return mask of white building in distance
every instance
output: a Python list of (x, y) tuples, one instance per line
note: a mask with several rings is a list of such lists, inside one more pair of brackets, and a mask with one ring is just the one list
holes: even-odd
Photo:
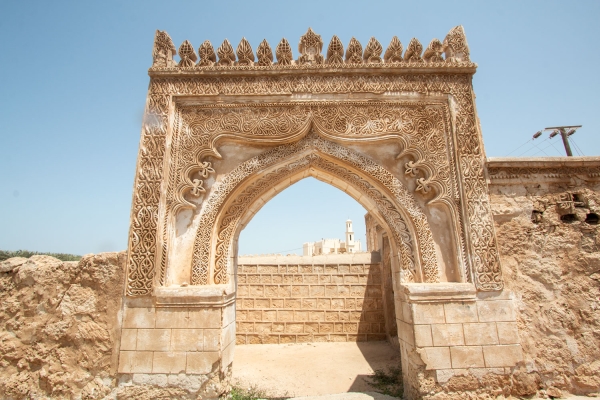
[(355, 240), (355, 235), (352, 226), (352, 222), (349, 218), (346, 222), (345, 242), (338, 239), (323, 239), (317, 242), (308, 242), (303, 244), (303, 256), (309, 256), (327, 254), (356, 253), (361, 252), (361, 244), (359, 240)]

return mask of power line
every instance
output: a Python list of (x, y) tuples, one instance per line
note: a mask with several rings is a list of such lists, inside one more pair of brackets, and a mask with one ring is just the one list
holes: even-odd
[(509, 153), (508, 152), (507, 157), (511, 155), (513, 153), (521, 148), (530, 142), (531, 142), (535, 139), (531, 139), (529, 140), (518, 147)]
[[(542, 145), (544, 143), (550, 139), (551, 138), (546, 138), (546, 139), (539, 143), (540, 144), (533, 143), (534, 148), (539, 148), (538, 146)], [(532, 150), (534, 149), (532, 148), (530, 148), (528, 149), (522, 153), (517, 156), (519, 157), (523, 155)], [(532, 141), (533, 141), (533, 139), (529, 140)]]
[(547, 146), (542, 149), (539, 149), (541, 150), (537, 152), (532, 155), (534, 156), (540, 153), (540, 152), (544, 152), (544, 154), (549, 155), (543, 151), (554, 144), (550, 143), (551, 144)]
[(304, 247), (301, 247), (292, 249), (280, 251), (273, 252), (276, 253), (284, 253), (290, 251), (302, 249)]
[(555, 147), (553, 142), (549, 142), (553, 145), (552, 146), (558, 153), (560, 156), (560, 151), (559, 149)]
[(581, 156), (584, 156), (584, 153), (583, 152), (576, 143), (573, 138), (569, 139), (572, 141), (576, 148), (578, 152)]

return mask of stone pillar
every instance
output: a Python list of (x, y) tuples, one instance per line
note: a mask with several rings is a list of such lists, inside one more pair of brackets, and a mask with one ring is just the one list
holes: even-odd
[[(434, 392), (447, 389), (446, 384), (455, 376), (467, 377), (463, 381), (473, 381), (474, 388), (463, 387), (463, 391), (476, 390), (483, 378), (489, 374), (498, 375), (511, 375), (511, 370), (523, 357), (517, 330), (516, 317), (512, 297), (510, 291), (477, 293), (473, 285), (466, 283), (449, 283), (427, 284), (401, 284), (400, 292), (396, 294), (396, 306), (405, 390), (405, 398), (415, 399)], [(493, 392), (495, 388), (489, 388), (488, 392)]]
[(154, 298), (134, 299), (127, 299), (124, 306), (118, 372), (120, 376), (120, 385), (139, 385), (182, 388), (194, 395), (200, 395), (204, 398), (216, 398), (228, 388), (235, 343), (235, 293), (226, 285), (196, 287), (156, 288)]

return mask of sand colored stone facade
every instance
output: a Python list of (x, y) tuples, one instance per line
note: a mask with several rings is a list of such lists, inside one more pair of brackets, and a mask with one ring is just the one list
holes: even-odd
[[(600, 303), (600, 226), (595, 218), (600, 212), (600, 158), (595, 157), (540, 159), (493, 159), (486, 161), (492, 210), (507, 291), (486, 293), (477, 292), (470, 284), (423, 284), (401, 285), (402, 291), (385, 289), (388, 245), (379, 228), (368, 221), (371, 245), (381, 247), (383, 310), (387, 329), (391, 329), (389, 311), (395, 312), (400, 356), (406, 367), (418, 368), (407, 376), (420, 391), (412, 394), (414, 398), (440, 399), (495, 398), (500, 395), (556, 397), (570, 393), (582, 395), (600, 393)], [(107, 253), (85, 256), (80, 263), (62, 262), (51, 257), (14, 258), (0, 263), (0, 386), (0, 397), (13, 398), (43, 397), (103, 399), (107, 396), (128, 399), (215, 397), (225, 389), (218, 372), (233, 348), (231, 313), (235, 305), (232, 297), (224, 297), (222, 291), (214, 290), (211, 297), (188, 286), (159, 289), (152, 301), (120, 297), (126, 281), (126, 253)], [(255, 263), (285, 265), (299, 261), (283, 257), (268, 260), (250, 257)], [(502, 366), (520, 356), (517, 343), (522, 347), (522, 359), (513, 366)], [(317, 264), (343, 264), (328, 257)], [(343, 261), (348, 264), (367, 264), (366, 260)], [(391, 293), (394, 307), (387, 307)]]
[[(254, 51), (244, 38), (235, 50), (227, 40), (215, 51), (210, 41), (203, 42), (197, 52), (188, 40), (179, 47), (179, 62), (174, 61), (175, 47), (166, 32), (156, 32), (147, 103), (140, 144), (132, 208), (118, 370), (123, 385), (182, 387), (193, 381), (194, 392), (211, 398), (228, 389), (236, 341), (291, 340), (337, 339), (335, 329), (342, 329), (345, 340), (361, 340), (362, 330), (378, 329), (368, 320), (367, 299), (374, 298), (379, 332), (398, 346), (402, 361), (405, 398), (412, 399), (483, 389), (486, 394), (504, 392), (524, 361), (517, 316), (518, 296), (505, 283), (488, 184), (495, 171), (487, 167), (474, 99), (472, 76), (476, 72), (462, 27), (456, 27), (441, 41), (433, 39), (425, 50), (416, 38), (405, 47), (395, 37), (385, 51), (375, 38), (364, 47), (354, 38), (346, 48), (334, 35), (324, 55), (322, 37), (309, 29), (299, 40), (297, 60), (285, 38), (273, 51), (265, 41)], [(237, 258), (238, 235), (263, 205), (285, 188), (310, 175), (344, 191), (368, 210), (367, 242), (381, 257), (378, 266), (369, 261), (369, 272), (379, 271), (380, 283), (376, 290), (360, 284), (361, 276), (339, 269), (347, 265), (322, 263), (324, 273), (315, 278), (344, 281), (310, 292), (315, 269), (294, 273), (294, 265), (276, 263), (263, 275)], [(361, 316), (323, 310), (322, 314), (339, 320), (311, 325), (310, 308), (303, 309), (303, 299), (337, 306), (364, 295)], [(572, 193), (556, 202), (569, 209), (580, 208), (581, 198)], [(355, 297), (347, 297), (345, 280), (359, 279)], [(273, 283), (273, 278), (303, 280), (295, 284)], [(520, 176), (519, 166), (499, 173)], [(286, 298), (288, 288), (302, 296)], [(575, 209), (567, 218), (581, 218)]]

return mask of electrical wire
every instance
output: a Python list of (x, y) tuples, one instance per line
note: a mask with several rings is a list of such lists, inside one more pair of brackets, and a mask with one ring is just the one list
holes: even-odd
[(545, 153), (543, 154), (549, 155), (543, 151), (546, 149), (551, 146), (552, 146), (552, 143), (549, 144), (551, 145), (549, 145), (537, 152), (532, 155), (533, 156), (534, 156), (540, 153), (540, 152), (544, 152)]
[(510, 156), (510, 155), (518, 150), (529, 143), (530, 141), (531, 143), (534, 139), (533, 138), (529, 140), (518, 147), (509, 153), (508, 153), (506, 157)]
[[(537, 146), (540, 146), (551, 138), (548, 137), (538, 144), (534, 143), (533, 142), (534, 148), (540, 148)], [(518, 157), (519, 157), (527, 153), (532, 150), (534, 149), (532, 148), (530, 148), (525, 151), (517, 156)], [(531, 139), (530, 141), (532, 141)]]
[(582, 156), (584, 156), (584, 153), (583, 152), (572, 138), (570, 140), (575, 146), (578, 153)]
[(297, 248), (281, 251), (274, 252), (274, 254), (285, 253), (289, 251), (302, 249), (304, 247), (300, 247), (298, 248)]
[(551, 142), (553, 147), (558, 153), (560, 156), (561, 150), (555, 147), (554, 145), (555, 144)]

